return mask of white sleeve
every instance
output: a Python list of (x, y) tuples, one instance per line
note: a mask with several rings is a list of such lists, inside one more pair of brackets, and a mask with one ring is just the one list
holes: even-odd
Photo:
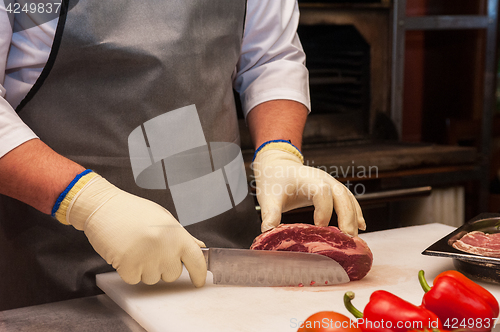
[(13, 108), (5, 99), (6, 91), (3, 86), (4, 82), (8, 55), (12, 37), (12, 29), (6, 10), (5, 4), (3, 0), (0, 0), (0, 158), (10, 151), (26, 141), (37, 137), (33, 132), (19, 117)]
[(308, 71), (305, 66), (305, 55), (296, 32), (299, 20), (299, 11), (297, 0), (248, 0), (245, 27), (241, 53), (233, 83), (234, 89), (240, 94), (243, 111), (245, 116), (256, 106), (266, 101), (280, 99), (294, 100), (303, 104), (310, 110), (309, 81)]

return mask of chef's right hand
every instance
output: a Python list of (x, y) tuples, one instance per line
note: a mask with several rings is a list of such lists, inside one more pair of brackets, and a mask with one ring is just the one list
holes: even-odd
[(135, 196), (116, 187), (100, 176), (92, 172), (82, 177), (65, 196), (55, 215), (60, 222), (73, 225), (76, 229), (84, 231), (89, 241), (98, 254), (114, 267), (124, 281), (130, 284), (135, 284), (141, 281), (147, 284), (155, 284), (161, 279), (167, 282), (172, 282), (181, 276), (183, 262), (189, 272), (193, 284), (197, 287), (203, 286), (206, 280), (207, 270), (206, 264), (200, 247), (205, 247), (204, 243), (191, 236), (170, 212), (154, 202)]

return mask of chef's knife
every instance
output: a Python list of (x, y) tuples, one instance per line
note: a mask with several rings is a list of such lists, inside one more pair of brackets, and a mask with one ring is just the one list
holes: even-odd
[(348, 275), (339, 263), (334, 260), (323, 255), (299, 252), (217, 248), (202, 248), (207, 264), (207, 269), (213, 273), (213, 284), (252, 286), (321, 286), (345, 283), (350, 281)]

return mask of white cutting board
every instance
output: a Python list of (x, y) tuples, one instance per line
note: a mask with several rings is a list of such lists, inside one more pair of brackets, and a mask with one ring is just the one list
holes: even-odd
[[(440, 224), (429, 224), (363, 234), (359, 236), (366, 241), (374, 255), (373, 267), (364, 279), (341, 285), (318, 287), (241, 287), (213, 285), (210, 271), (205, 286), (199, 289), (194, 288), (190, 282), (188, 274), (185, 270), (180, 279), (172, 283), (161, 282), (152, 286), (142, 284), (129, 285), (122, 281), (116, 272), (97, 275), (97, 285), (113, 300), (148, 331), (194, 331), (263, 332), (267, 331), (280, 332), (297, 331), (298, 325), (310, 315), (319, 311), (337, 311), (353, 318), (343, 306), (343, 294), (350, 290), (355, 292), (356, 296), (352, 303), (361, 311), (369, 301), (370, 294), (376, 290), (383, 289), (391, 292), (417, 305), (421, 303), (423, 292), (419, 284), (417, 276), (420, 269), (425, 269), (427, 279), (430, 284), (436, 275), (445, 270), (454, 269), (451, 258), (434, 257), (421, 255), (422, 251), (439, 239), (453, 231), (453, 227)], [(482, 284), (500, 300), (500, 285)]]

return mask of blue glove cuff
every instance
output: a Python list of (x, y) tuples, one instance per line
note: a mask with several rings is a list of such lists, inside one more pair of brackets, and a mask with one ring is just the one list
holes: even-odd
[(287, 152), (291, 152), (297, 155), (302, 161), (303, 163), (303, 156), (300, 150), (295, 146), (288, 140), (272, 140), (268, 141), (259, 146), (256, 150), (253, 157), (252, 162), (254, 161), (258, 153), (265, 147), (270, 144), (275, 143), (280, 143), (280, 144), (284, 143), (290, 145), (295, 151), (289, 151)]
[(63, 201), (67, 194), (80, 179), (84, 176), (92, 172), (92, 170), (88, 169), (87, 169), (75, 177), (66, 188), (59, 196), (56, 201), (54, 206), (51, 212), (51, 216), (54, 217), (61, 204), (62, 200)]

